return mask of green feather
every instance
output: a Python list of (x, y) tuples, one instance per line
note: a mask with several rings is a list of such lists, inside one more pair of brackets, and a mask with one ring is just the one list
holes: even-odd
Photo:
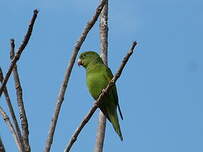
[[(110, 69), (105, 65), (100, 57), (97, 53), (92, 51), (88, 51), (81, 54), (79, 58), (80, 62), (77, 63), (80, 63), (86, 70), (86, 80), (87, 86), (92, 97), (96, 100), (102, 91), (107, 86), (109, 82), (113, 77), (113, 75)], [(114, 129), (119, 136), (122, 141), (123, 139), (117, 114), (117, 106), (122, 120), (123, 118), (120, 107), (118, 102), (118, 98), (116, 86), (114, 86), (110, 89), (109, 93), (104, 99), (102, 103), (99, 108), (101, 109), (101, 110), (111, 123), (112, 124)]]

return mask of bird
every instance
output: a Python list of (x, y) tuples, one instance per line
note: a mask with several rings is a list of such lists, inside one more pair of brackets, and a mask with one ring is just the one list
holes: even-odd
[[(87, 51), (82, 53), (81, 53), (78, 60), (78, 64), (79, 66), (83, 66), (86, 70), (86, 83), (89, 91), (92, 97), (93, 97), (96, 101), (100, 94), (101, 94), (102, 90), (106, 88), (109, 82), (113, 77), (113, 75), (110, 69), (107, 65), (105, 65), (102, 59), (99, 55), (99, 54), (93, 51)], [(117, 110), (118, 109), (121, 118), (123, 121), (123, 117), (119, 103), (116, 85), (114, 85), (109, 91), (109, 92), (103, 99), (103, 100), (99, 106), (100, 109), (112, 125), (115, 131), (118, 135), (120, 137), (121, 141), (123, 141), (123, 137), (121, 131), (118, 117)]]

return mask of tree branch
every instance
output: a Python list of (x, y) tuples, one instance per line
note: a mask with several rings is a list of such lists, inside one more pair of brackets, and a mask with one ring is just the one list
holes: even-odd
[(0, 139), (0, 152), (6, 152), (4, 146), (3, 142), (2, 141), (1, 136)]
[(102, 152), (103, 150), (104, 140), (105, 136), (106, 122), (106, 118), (102, 111), (100, 111), (99, 114), (98, 121), (99, 119), (98, 125), (96, 137), (96, 141), (95, 148), (94, 152)]
[[(27, 118), (24, 105), (23, 99), (22, 95), (23, 97), (23, 91), (21, 85), (19, 76), (17, 68), (17, 65), (15, 65), (13, 69), (13, 74), (15, 83), (16, 91), (17, 100), (19, 111), (20, 118), (21, 122), (22, 132), (22, 138), (25, 150), (25, 152), (29, 152), (31, 151), (29, 143), (29, 131)], [(15, 46), (14, 39), (11, 39), (11, 43), (10, 58), (12, 60), (14, 58), (15, 54), (14, 50)]]
[[(11, 101), (8, 93), (7, 87), (5, 86), (4, 90), (4, 94), (6, 99), (7, 105), (9, 109), (9, 113), (10, 112), (13, 123), (14, 124), (18, 139), (19, 139), (20, 143), (21, 149), (24, 149), (22, 139), (21, 133), (16, 117)], [(0, 80), (1, 84), (3, 80), (4, 79), (2, 70), (0, 67)]]
[[(100, 46), (101, 56), (105, 64), (108, 65), (108, 0), (104, 7), (100, 15), (100, 26), (99, 24), (100, 32)], [(102, 152), (103, 150), (104, 141), (105, 135), (106, 122), (106, 118), (102, 111), (99, 112), (99, 113), (97, 133), (96, 136), (95, 152)]]
[(5, 76), (5, 79), (4, 79), (0, 88), (0, 97), (1, 97), (4, 87), (5, 87), (8, 80), (15, 65), (19, 59), (23, 51), (28, 43), (31, 36), (34, 24), (37, 17), (38, 11), (39, 10), (34, 10), (34, 12), (33, 16), (31, 20), (31, 23), (29, 25), (28, 30), (21, 45), (16, 53), (15, 57), (13, 59), (10, 64), (8, 71)]
[(100, 15), (100, 22), (99, 26), (100, 30), (100, 45), (101, 57), (106, 65), (108, 65), (108, 0), (107, 1), (107, 2), (104, 7)]
[(122, 61), (122, 62), (117, 72), (107, 86), (102, 92), (99, 96), (97, 100), (96, 101), (93, 106), (88, 113), (81, 122), (78, 128), (76, 129), (67, 145), (67, 146), (64, 151), (65, 152), (69, 152), (72, 146), (75, 142), (76, 141), (78, 136), (83, 128), (87, 123), (90, 119), (96, 110), (102, 102), (102, 100), (108, 93), (111, 88), (112, 87), (113, 87), (115, 83), (120, 76), (125, 66), (133, 52), (134, 49), (137, 44), (137, 42), (133, 42), (133, 43), (130, 49), (127, 54)]
[(52, 118), (49, 131), (48, 134), (47, 140), (46, 140), (44, 152), (49, 152), (53, 141), (53, 138), (57, 122), (58, 118), (62, 103), (63, 103), (65, 93), (68, 83), (71, 73), (73, 66), (75, 62), (76, 57), (80, 49), (80, 48), (85, 40), (86, 37), (88, 33), (91, 29), (97, 20), (106, 2), (106, 0), (102, 0), (98, 7), (97, 7), (95, 15), (92, 18), (87, 24), (84, 29), (79, 39), (77, 40), (72, 52), (72, 55), (67, 67), (66, 70), (65, 74), (64, 79), (60, 88), (58, 96), (56, 103), (55, 109)]
[(25, 152), (24, 151), (21, 146), (21, 144), (17, 136), (17, 134), (8, 116), (2, 108), (0, 105), (0, 113), (5, 122), (10, 130), (12, 135), (13, 135), (14, 139), (19, 151), (21, 152)]

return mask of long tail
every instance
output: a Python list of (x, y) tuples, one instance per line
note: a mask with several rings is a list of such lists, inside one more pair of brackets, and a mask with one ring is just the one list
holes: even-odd
[(114, 129), (119, 136), (122, 142), (123, 140), (123, 138), (119, 123), (118, 117), (116, 109), (112, 111), (110, 111), (108, 112), (108, 116), (112, 124)]

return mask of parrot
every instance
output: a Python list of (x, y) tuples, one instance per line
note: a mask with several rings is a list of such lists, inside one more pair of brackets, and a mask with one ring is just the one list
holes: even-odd
[[(78, 61), (78, 65), (79, 65), (83, 66), (86, 70), (86, 83), (89, 91), (92, 97), (96, 100), (99, 96), (101, 94), (102, 90), (106, 88), (109, 82), (113, 77), (113, 75), (110, 69), (104, 63), (102, 59), (99, 55), (99, 54), (93, 51), (88, 51), (80, 54)], [(119, 113), (122, 120), (123, 120), (123, 118), (120, 106), (119, 107), (118, 96), (116, 86), (115, 84), (109, 91), (109, 92), (104, 98), (102, 102), (99, 106), (100, 109), (112, 125), (115, 131), (118, 135), (122, 142), (123, 138), (122, 133), (120, 128), (118, 116), (117, 111), (117, 107), (119, 112)]]

